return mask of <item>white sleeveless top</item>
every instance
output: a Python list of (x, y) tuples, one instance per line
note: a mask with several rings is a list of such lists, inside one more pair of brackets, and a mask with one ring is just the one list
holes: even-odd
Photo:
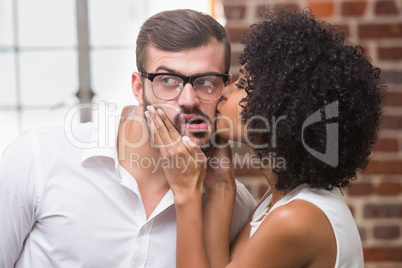
[(261, 203), (256, 210), (250, 223), (251, 226), (250, 237), (253, 235), (268, 214), (278, 207), (297, 199), (304, 200), (313, 204), (319, 208), (327, 217), (331, 225), (335, 235), (337, 247), (337, 254), (335, 268), (339, 268), (343, 267), (348, 268), (352, 267), (357, 268), (364, 267), (363, 253), (362, 248), (361, 241), (357, 227), (350, 211), (343, 198), (341, 191), (337, 188), (335, 188), (331, 191), (320, 189), (312, 189), (306, 183), (297, 187), (292, 191), (276, 203), (267, 214), (267, 206), (271, 200), (272, 194), (270, 193)]

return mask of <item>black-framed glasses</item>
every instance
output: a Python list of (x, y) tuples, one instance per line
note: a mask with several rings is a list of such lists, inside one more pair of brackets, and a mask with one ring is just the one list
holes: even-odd
[(222, 96), (222, 91), (226, 83), (229, 79), (229, 74), (208, 73), (191, 76), (187, 76), (170, 73), (149, 73), (142, 71), (141, 76), (148, 79), (152, 82), (152, 89), (155, 97), (162, 100), (169, 100), (174, 99), (180, 95), (185, 85), (189, 83), (192, 85), (198, 98), (208, 101), (217, 100)]

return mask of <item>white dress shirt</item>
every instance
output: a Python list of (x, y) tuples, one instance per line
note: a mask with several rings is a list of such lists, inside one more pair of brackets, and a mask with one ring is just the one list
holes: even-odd
[[(0, 162), (0, 268), (31, 267), (37, 268), (58, 267), (76, 268), (83, 267), (176, 267), (176, 216), (172, 193), (170, 189), (147, 220), (141, 196), (135, 179), (123, 168), (119, 165), (116, 148), (116, 131), (105, 139), (105, 134), (100, 133), (99, 129), (108, 129), (101, 125), (87, 123), (76, 126), (73, 131), (67, 130), (63, 127), (34, 130), (24, 133), (14, 142), (6, 150)], [(232, 241), (253, 211), (255, 204), (254, 199), (242, 184), (237, 183), (237, 196), (231, 234)]]

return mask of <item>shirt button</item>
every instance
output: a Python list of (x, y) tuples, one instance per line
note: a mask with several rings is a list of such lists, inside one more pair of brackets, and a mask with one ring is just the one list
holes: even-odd
[(145, 231), (142, 227), (139, 232), (139, 235), (142, 236), (145, 234)]

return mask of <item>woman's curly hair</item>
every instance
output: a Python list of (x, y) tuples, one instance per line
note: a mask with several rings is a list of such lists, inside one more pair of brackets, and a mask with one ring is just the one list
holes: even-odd
[[(248, 131), (248, 139), (254, 144), (260, 145), (269, 142), (265, 148), (255, 148), (256, 155), (263, 160), (274, 157), (285, 159), (285, 166), (273, 168), (278, 177), (277, 190), (288, 190), (306, 182), (314, 188), (329, 189), (348, 186), (351, 180), (356, 179), (356, 170), (365, 168), (374, 143), (377, 139), (379, 124), (382, 112), (381, 104), (385, 91), (385, 86), (380, 83), (380, 69), (373, 66), (361, 46), (346, 45), (344, 34), (337, 28), (327, 23), (316, 20), (309, 9), (298, 13), (291, 8), (285, 8), (273, 14), (269, 12), (261, 23), (252, 25), (250, 32), (244, 35), (241, 41), (246, 47), (240, 57), (241, 64), (245, 64), (247, 82), (247, 97), (240, 102), (244, 107), (242, 118), (248, 129), (266, 129), (266, 122), (257, 118), (264, 118), (271, 122), (271, 128), (262, 134), (255, 131)], [(336, 152), (329, 152), (337, 160), (335, 165), (319, 159), (305, 148), (309, 147), (324, 155), (327, 147), (327, 135), (330, 143), (335, 143)], [(332, 104), (338, 109), (331, 119), (326, 120), (325, 107)], [(303, 125), (317, 110), (322, 119), (307, 126)], [(337, 126), (337, 136), (328, 135), (326, 127), (328, 123)]]

